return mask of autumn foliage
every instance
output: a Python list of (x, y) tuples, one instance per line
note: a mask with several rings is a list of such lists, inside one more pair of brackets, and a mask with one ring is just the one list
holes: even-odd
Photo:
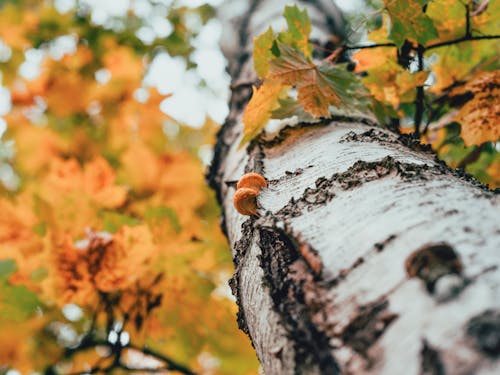
[[(197, 65), (191, 59), (197, 23), (204, 24), (215, 14), (211, 6), (162, 8), (172, 30), (168, 35), (147, 40), (138, 37), (146, 21), (132, 8), (102, 24), (95, 23), (88, 8), (78, 6), (60, 12), (50, 1), (0, 1), (0, 94), (8, 98), (7, 111), (0, 105), (0, 374), (14, 368), (23, 374), (35, 371), (51, 374), (170, 370), (174, 373), (255, 374), (258, 364), (247, 337), (236, 328), (236, 307), (227, 290), (227, 280), (232, 271), (230, 251), (218, 223), (219, 211), (205, 182), (199, 152), (212, 143), (217, 126), (209, 117), (200, 130), (183, 126), (160, 110), (160, 104), (176, 95), (146, 84), (144, 79), (155, 56), (164, 52), (182, 59), (189, 68)], [(500, 187), (498, 39), (497, 32), (499, 2), (439, 0), (366, 1), (372, 12), (362, 20), (370, 44), (364, 44), (351, 35), (327, 50), (310, 43), (311, 24), (307, 12), (296, 7), (285, 8), (286, 30), (269, 30), (254, 40), (254, 67), (259, 78), (243, 117), (245, 129), (241, 146), (258, 139), (269, 120), (296, 117), (303, 123), (331, 118), (339, 110), (349, 113), (372, 113), (383, 126), (412, 135), (429, 144), (449, 166), (464, 168), (492, 188)], [(74, 47), (59, 53), (55, 46), (70, 40)], [(152, 7), (161, 2), (147, 2)]]
[[(192, 34), (183, 23), (187, 17), (197, 17), (204, 22), (213, 14), (211, 8), (171, 8), (167, 16), (174, 28), (171, 36), (146, 44), (134, 35), (142, 20), (130, 10), (121, 20), (126, 27), (116, 30), (93, 24), (89, 14), (72, 10), (62, 13), (46, 2), (2, 2), (0, 9), (0, 40), (11, 50), (11, 56), (0, 63), (2, 83), (9, 90), (12, 106), (1, 121), (7, 123), (0, 142), (4, 178), (0, 190), (0, 373), (14, 368), (24, 374), (37, 370), (48, 374), (152, 368), (211, 374), (255, 374), (257, 363), (248, 339), (235, 325), (236, 306), (228, 297), (227, 279), (232, 271), (230, 252), (218, 224), (219, 211), (204, 180), (203, 166), (197, 153), (199, 146), (212, 143), (216, 125), (210, 118), (202, 129), (196, 130), (178, 124), (159, 109), (159, 103), (170, 96), (142, 83), (148, 67), (159, 49), (188, 59)], [(55, 57), (45, 53), (40, 62), (40, 71), (33, 77), (22, 76), (25, 54), (47, 51), (60, 35), (69, 35), (76, 40), (74, 50)], [(166, 136), (164, 126), (174, 126), (179, 134)], [(106, 73), (108, 80), (96, 79), (96, 72)]]
[[(308, 40), (311, 24), (307, 12), (295, 6), (286, 7), (284, 13), (288, 30), (275, 32), (272, 28), (254, 39), (254, 67), (259, 79), (243, 117), (245, 128), (242, 145), (259, 137), (270, 119), (288, 119), (295, 116), (299, 122), (316, 122), (333, 117), (337, 114), (365, 115), (371, 112), (381, 125), (403, 133), (412, 133), (415, 138), (429, 144), (450, 166), (464, 168), (492, 188), (500, 187), (499, 174), (500, 155), (496, 146), (500, 137), (499, 110), (498, 38), (496, 25), (500, 11), (498, 2), (487, 2), (440, 0), (386, 0), (382, 2), (368, 2), (364, 13), (352, 15), (350, 31), (345, 39), (331, 44), (336, 49), (329, 49)], [(357, 43), (359, 28), (367, 33), (368, 42)]]

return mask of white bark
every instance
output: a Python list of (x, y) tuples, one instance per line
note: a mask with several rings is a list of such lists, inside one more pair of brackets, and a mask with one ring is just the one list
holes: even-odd
[[(236, 271), (231, 284), (240, 308), (239, 323), (249, 334), (266, 374), (419, 374), (500, 374), (500, 275), (500, 198), (470, 179), (450, 170), (419, 146), (373, 124), (369, 119), (344, 117), (325, 123), (287, 128), (271, 141), (257, 142), (242, 150), (236, 149), (242, 134), (241, 110), (249, 94), (248, 88), (233, 92), (231, 116), (221, 132), (210, 177), (223, 207), (223, 225), (231, 245)], [(234, 182), (249, 171), (261, 173), (270, 184), (259, 196), (261, 218), (242, 217), (233, 207)], [(253, 78), (248, 58), (232, 53), (234, 81)], [(274, 15), (274, 6), (255, 6), (252, 10)], [(253, 17), (249, 19), (247, 33), (252, 32)]]

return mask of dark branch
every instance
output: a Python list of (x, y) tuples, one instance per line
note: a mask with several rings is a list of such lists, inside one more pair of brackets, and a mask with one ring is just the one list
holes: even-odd
[[(414, 133), (416, 137), (420, 137), (420, 127), (422, 120), (424, 109), (424, 87), (425, 86), (421, 85), (416, 87), (415, 116), (414, 120), (415, 124), (415, 131)], [(423, 59), (424, 47), (420, 44), (417, 49), (418, 67), (418, 71), (424, 71), (424, 66)]]
[(466, 166), (473, 163), (478, 160), (482, 152), (485, 148), (486, 147), (486, 143), (484, 143), (480, 145), (480, 146), (476, 148), (470, 153), (458, 164), (457, 168), (465, 169)]
[(473, 36), (471, 35), (470, 18), (470, 11), (469, 4), (468, 2), (464, 5), (465, 7), (465, 14), (466, 24), (465, 33), (465, 37), (469, 38)]
[(157, 373), (161, 371), (166, 371), (170, 370), (170, 369), (166, 367), (150, 368), (142, 368), (130, 367), (123, 364), (119, 364), (117, 367), (130, 372), (144, 372)]
[(168, 365), (168, 370), (181, 372), (187, 375), (197, 375), (186, 367), (176, 362), (162, 354), (146, 347), (141, 347), (131, 344), (130, 344), (125, 347), (132, 349), (142, 352), (144, 354), (152, 356), (164, 362)]
[(347, 46), (341, 47), (345, 50), (367, 49), (369, 49), (383, 47), (395, 47), (397, 46), (393, 43), (379, 43), (381, 44), (376, 44), (352, 46)]
[[(500, 35), (487, 35), (477, 36), (467, 35), (460, 38), (448, 41), (432, 44), (426, 47), (425, 49), (428, 50), (432, 49), (460, 43), (468, 41), (487, 40), (500, 39)], [(344, 46), (343, 49), (346, 50), (369, 49), (383, 47), (396, 47), (395, 43), (380, 43), (382, 44), (377, 44), (348, 46)], [(413, 47), (414, 51), (416, 49)]]
[(426, 49), (428, 50), (432, 49), (446, 46), (460, 43), (468, 41), (487, 40), (499, 39), (500, 35), (485, 35), (481, 36), (471, 36), (469, 37), (465, 36), (457, 39), (439, 43), (429, 45)]

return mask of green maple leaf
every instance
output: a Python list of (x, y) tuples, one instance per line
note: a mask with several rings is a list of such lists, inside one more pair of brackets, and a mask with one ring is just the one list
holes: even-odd
[(309, 35), (311, 31), (311, 22), (307, 12), (305, 9), (301, 11), (297, 6), (286, 6), (284, 13), (288, 28), (288, 32), (281, 33), (281, 40), (295, 47), (309, 59), (311, 58), (312, 49), (309, 43)]
[(399, 49), (404, 44), (405, 39), (414, 39), (420, 44), (424, 45), (429, 41), (438, 37), (438, 32), (434, 25), (432, 20), (423, 12), (423, 7), (429, 0), (385, 0), (385, 6), (391, 17), (392, 25), (391, 31), (389, 36)]
[(307, 122), (311, 123), (317, 121), (314, 117), (306, 112), (301, 104), (291, 97), (286, 97), (288, 98), (278, 99), (279, 107), (271, 112), (271, 118), (276, 119), (285, 119), (297, 116), (299, 122)]

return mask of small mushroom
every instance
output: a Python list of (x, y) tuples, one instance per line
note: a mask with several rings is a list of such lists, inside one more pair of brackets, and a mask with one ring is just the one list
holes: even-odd
[(238, 182), (236, 191), (233, 200), (234, 206), (239, 213), (245, 215), (253, 215), (257, 216), (257, 201), (256, 199), (262, 188), (267, 187), (267, 183), (264, 177), (256, 173), (247, 173)]
[(237, 189), (244, 188), (250, 188), (258, 191), (259, 192), (263, 187), (267, 187), (268, 186), (267, 182), (264, 177), (257, 173), (248, 173), (244, 175), (243, 175), (237, 184)]

